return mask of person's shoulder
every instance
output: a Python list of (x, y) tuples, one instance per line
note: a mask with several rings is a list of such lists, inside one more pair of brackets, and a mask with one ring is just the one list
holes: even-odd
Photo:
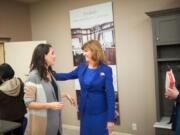
[(24, 83), (20, 77), (13, 77), (21, 83), (19, 84), (24, 84)]
[(101, 64), (100, 66), (105, 70), (107, 71), (111, 71), (112, 69), (109, 65), (105, 64)]
[(40, 77), (38, 71), (37, 70), (33, 70), (29, 73), (27, 81), (38, 82), (40, 81)]
[(39, 74), (37, 70), (35, 70), (37, 69), (33, 70), (29, 72), (29, 76), (37, 76), (35, 77), (39, 76)]
[(87, 64), (85, 63), (80, 63), (78, 66), (78, 68), (82, 68), (87, 66)]

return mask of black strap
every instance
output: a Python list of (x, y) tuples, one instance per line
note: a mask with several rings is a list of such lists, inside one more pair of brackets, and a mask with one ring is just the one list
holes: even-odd
[(51, 78), (52, 82), (51, 80), (52, 87), (53, 85), (54, 90), (57, 100), (58, 102), (59, 100), (58, 93), (58, 89), (57, 85), (54, 80), (55, 79)]

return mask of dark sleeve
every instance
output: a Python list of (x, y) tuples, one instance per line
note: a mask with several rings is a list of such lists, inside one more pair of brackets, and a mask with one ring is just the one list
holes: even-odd
[[(5, 99), (3, 98), (4, 97), (3, 95), (5, 95), (0, 91), (0, 103)], [(1, 104), (0, 105), (1, 105)]]
[(77, 79), (78, 77), (78, 73), (79, 67), (76, 67), (74, 70), (68, 73), (55, 73), (54, 76), (57, 81), (63, 81), (73, 79)]
[(115, 116), (115, 94), (113, 85), (112, 70), (111, 68), (108, 68), (106, 74), (106, 83), (105, 81), (106, 89), (106, 95), (108, 107), (108, 121), (110, 122), (114, 122)]
[(180, 91), (180, 83), (177, 83), (176, 86), (179, 91)]
[[(176, 102), (179, 103), (180, 103), (180, 94), (179, 94), (176, 99)], [(180, 84), (179, 82), (176, 86), (179, 91), (180, 91)]]
[(179, 94), (176, 99), (176, 102), (179, 103), (180, 103), (180, 94)]

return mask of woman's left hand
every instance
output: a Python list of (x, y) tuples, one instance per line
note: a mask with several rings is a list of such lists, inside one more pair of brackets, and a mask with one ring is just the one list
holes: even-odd
[(71, 104), (71, 105), (76, 106), (76, 100), (70, 95), (66, 93), (65, 96), (69, 101)]
[(169, 88), (166, 90), (165, 95), (166, 98), (171, 100), (175, 100), (179, 94), (179, 92), (177, 88), (175, 87), (172, 88), (174, 89)]
[(111, 134), (114, 127), (114, 122), (107, 122), (107, 128), (109, 132), (109, 134)]

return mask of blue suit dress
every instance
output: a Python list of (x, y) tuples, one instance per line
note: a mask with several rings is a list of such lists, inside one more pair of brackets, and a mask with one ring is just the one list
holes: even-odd
[(108, 66), (104, 64), (100, 64), (97, 68), (93, 76), (88, 83), (85, 81), (90, 79), (87, 78), (88, 66), (85, 64), (81, 64), (72, 71), (68, 73), (56, 73), (55, 76), (56, 80), (61, 80), (61, 81), (65, 80), (74, 79), (79, 79), (80, 86), (81, 86), (79, 103), (80, 119), (80, 135), (108, 135), (108, 131), (106, 127), (107, 126), (107, 122), (114, 122), (115, 108), (115, 96), (113, 84), (112, 73), (112, 69)]

